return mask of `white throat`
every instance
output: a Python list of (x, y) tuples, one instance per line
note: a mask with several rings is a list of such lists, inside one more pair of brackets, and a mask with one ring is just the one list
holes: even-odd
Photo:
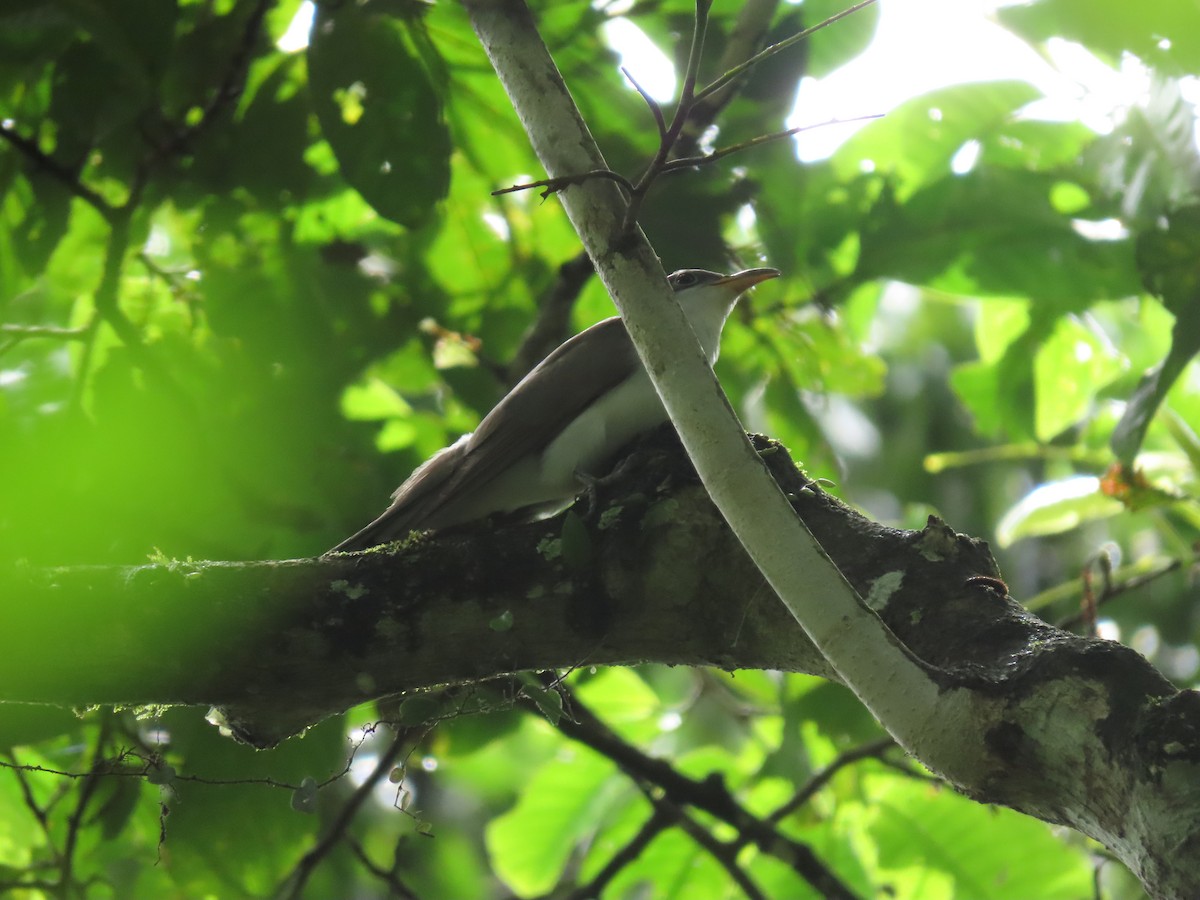
[(684, 290), (678, 293), (680, 305), (692, 328), (710, 365), (714, 365), (719, 355), (721, 334), (723, 327), (737, 300), (737, 295), (730, 296), (730, 292), (718, 285), (705, 285)]

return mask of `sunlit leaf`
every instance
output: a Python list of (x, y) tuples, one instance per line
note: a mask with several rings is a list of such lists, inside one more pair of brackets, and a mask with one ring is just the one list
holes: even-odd
[(1089, 522), (1120, 514), (1124, 508), (1122, 504), (1103, 494), (1100, 489), (1100, 480), (1094, 476), (1076, 476), (1064, 480), (1041, 485), (1018, 502), (1002, 517), (996, 527), (996, 537), (1001, 546), (1008, 546), (1022, 538), (1059, 534)]
[(1038, 97), (1038, 91), (1027, 82), (1011, 81), (961, 85), (945, 88), (906, 102), (883, 118), (870, 123), (842, 146), (832, 159), (842, 177), (854, 177), (869, 163), (874, 171), (888, 174), (902, 197), (949, 174), (952, 159), (967, 140), (984, 138), (992, 130), (1008, 123), (1018, 110)]
[(1108, 342), (1078, 320), (1068, 317), (1060, 320), (1054, 331), (1040, 346), (1034, 361), (1035, 395), (1036, 399), (1035, 430), (1039, 440), (1048, 441), (1081, 419), (1093, 405), (1097, 394), (1126, 368), (1127, 363)]
[[(878, 845), (880, 868), (903, 870), (914, 865), (937, 874), (934, 884), (948, 877), (954, 889), (951, 896), (996, 900), (1035, 896), (1042, 900), (1074, 900), (1091, 890), (1091, 867), (1088, 861), (1058, 840), (1047, 825), (1005, 809), (975, 804), (951, 791), (900, 778), (882, 777), (869, 781), (871, 833)], [(924, 898), (927, 884), (921, 892), (908, 896)]]
[(555, 884), (576, 842), (594, 828), (597, 820), (623, 790), (611, 777), (615, 768), (611, 762), (587, 750), (573, 748), (569, 753), (544, 765), (525, 788), (515, 806), (489, 823), (486, 831), (487, 847), (496, 871), (517, 895), (528, 896), (544, 893)]
[(998, 19), (1008, 27), (1032, 41), (1042, 41), (1055, 37), (1078, 42), (1113, 62), (1119, 60), (1123, 52), (1128, 51), (1150, 64), (1193, 73), (1200, 64), (1200, 12), (1193, 4), (1162, 0), (1149, 0), (1136, 6), (1116, 0), (1043, 0), (1035, 4), (1006, 6), (997, 11)]

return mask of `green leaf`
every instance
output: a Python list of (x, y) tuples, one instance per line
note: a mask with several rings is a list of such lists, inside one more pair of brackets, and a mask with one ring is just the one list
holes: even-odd
[(1150, 65), (1181, 72), (1195, 72), (1200, 66), (1200, 9), (1195, 4), (1170, 0), (1148, 0), (1134, 4), (1121, 0), (1043, 0), (1037, 3), (1001, 7), (995, 12), (1000, 22), (1029, 41), (1040, 42), (1053, 38), (1077, 42), (1116, 63), (1127, 50)]
[[(220, 892), (241, 896), (268, 894), (276, 889), (281, 876), (312, 843), (319, 824), (315, 816), (297, 815), (292, 806), (293, 792), (269, 788), (262, 782), (268, 779), (297, 785), (310, 778), (338, 773), (345, 764), (346, 740), (342, 717), (335, 717), (310, 730), (303, 738), (293, 739), (270, 751), (257, 751), (223, 738), (192, 709), (181, 708), (169, 712), (162, 723), (171, 733), (171, 752), (182, 772), (216, 782), (231, 780), (237, 784), (187, 784), (177, 787), (181, 801), (172, 805), (169, 823), (170, 871), (179, 895), (202, 896), (213, 891), (214, 882), (226, 885)], [(302, 788), (301, 797), (310, 793)]]
[(544, 715), (551, 725), (556, 725), (563, 715), (563, 702), (561, 694), (556, 689), (543, 687), (530, 679), (526, 679), (522, 691), (532, 699), (540, 712)]
[(1028, 494), (1005, 513), (996, 527), (996, 537), (1000, 547), (1008, 547), (1020, 539), (1061, 533), (1076, 528), (1085, 523), (1116, 515), (1124, 511), (1124, 506), (1118, 501), (1103, 494), (1100, 488), (1100, 479), (1093, 476), (1075, 476), (1062, 480), (1043, 484)]
[(589, 710), (611, 725), (636, 724), (646, 724), (657, 733), (658, 727), (653, 715), (664, 706), (658, 696), (637, 673), (627, 668), (602, 668), (594, 676), (579, 681), (573, 685), (574, 692)]
[(411, 45), (411, 37), (422, 25), (372, 14), (359, 4), (341, 4), (333, 11), (329, 5), (320, 5), (308, 50), (310, 94), (322, 131), (335, 153), (343, 176), (380, 215), (412, 228), (431, 219), (436, 204), (446, 196), (449, 186), (450, 138), (442, 117), (442, 103), (425, 66)]
[(1137, 293), (1139, 288), (1130, 240), (1092, 241), (1077, 233), (1071, 221), (1054, 208), (1051, 199), (1060, 178), (992, 167), (977, 168), (964, 175), (948, 175), (922, 186), (906, 200), (886, 192), (873, 207), (862, 233), (861, 250), (855, 276), (862, 279), (885, 277), (933, 287), (959, 295), (1029, 296), (1037, 298), (1042, 322), (1053, 314), (1084, 310), (1090, 301)]
[(105, 840), (115, 840), (124, 831), (136, 809), (142, 788), (141, 780), (136, 777), (123, 777), (115, 776), (101, 779), (93, 802), (99, 805), (91, 818), (91, 822), (98, 822), (100, 826), (100, 833)]
[(61, 4), (113, 62), (121, 67), (129, 81), (147, 95), (151, 92), (155, 80), (161, 77), (172, 56), (177, 9), (177, 3), (160, 0), (106, 0), (102, 3), (85, 0), (62, 0)]
[(1200, 280), (1197, 276), (1195, 262), (1200, 249), (1200, 206), (1190, 206), (1168, 216), (1165, 229), (1155, 229), (1143, 233), (1138, 239), (1138, 263), (1147, 287), (1162, 297), (1165, 306), (1175, 315), (1170, 350), (1160, 364), (1145, 374), (1130, 397), (1125, 411), (1112, 436), (1112, 448), (1120, 460), (1130, 464), (1141, 448), (1147, 430), (1163, 400), (1200, 349)]
[(1010, 300), (1003, 298), (991, 298), (980, 303), (975, 325), (975, 340), (981, 363), (993, 363), (1002, 358), (1008, 347), (1028, 329), (1031, 320), (1030, 301), (1023, 298)]
[(579, 747), (570, 747), (542, 767), (524, 788), (515, 807), (490, 822), (486, 832), (486, 844), (495, 871), (516, 894), (526, 896), (546, 893), (555, 885), (573, 849), (580, 840), (595, 829), (607, 812), (629, 788), (613, 777), (615, 766), (604, 757)]
[(1034, 362), (1034, 374), (1036, 405), (1035, 420), (1035, 435), (1039, 440), (1049, 441), (1082, 419), (1094, 405), (1097, 393), (1125, 370), (1127, 363), (1104, 338), (1075, 318), (1067, 317), (1059, 320), (1054, 330), (1037, 351)]
[(343, 415), (352, 420), (370, 421), (395, 417), (407, 417), (412, 415), (412, 408), (399, 393), (379, 378), (371, 378), (365, 382), (350, 386), (342, 393), (341, 406)]
[[(660, 900), (692, 900), (696, 898), (745, 896), (723, 887), (728, 884), (728, 876), (712, 855), (700, 848), (695, 841), (679, 829), (671, 829), (658, 837), (640, 854), (635, 862), (625, 867), (613, 881), (608, 892), (614, 897), (652, 897)], [(775, 895), (793, 900), (816, 900), (817, 894), (804, 892), (793, 879), (792, 887), (795, 893)]]
[(868, 165), (891, 178), (901, 196), (907, 195), (922, 185), (934, 182), (950, 173), (951, 161), (968, 139), (985, 139), (989, 133), (1008, 124), (1019, 109), (1037, 99), (1041, 94), (1025, 81), (999, 81), (947, 87), (909, 100), (883, 118), (870, 123), (839, 148), (831, 160), (844, 178), (854, 178)]
[(1136, 257), (1139, 273), (1147, 290), (1161, 298), (1166, 308), (1176, 315), (1186, 314), (1189, 308), (1200, 304), (1200, 270), (1195, 263), (1200, 257), (1200, 206), (1193, 205), (1169, 212), (1156, 227), (1148, 228), (1139, 234), (1136, 243)]
[(1091, 862), (1085, 848), (1072, 848), (1056, 837), (1050, 826), (1007, 809), (985, 806), (966, 799), (949, 790), (939, 790), (905, 778), (879, 775), (867, 779), (869, 833), (877, 844), (879, 865), (883, 873), (919, 870), (923, 878), (933, 874), (935, 883), (949, 877), (952, 890), (949, 895), (933, 891), (932, 884), (906, 896), (925, 898), (933, 896), (961, 897), (976, 900), (1010, 900), (1027, 897), (1042, 900), (1076, 900), (1091, 893)]
[[(806, 75), (816, 78), (820, 78), (840, 67), (865, 50), (875, 36), (880, 16), (880, 5), (876, 4), (860, 10), (805, 40), (811, 47)], [(842, 0), (806, 0), (802, 7), (804, 14), (803, 23), (805, 27), (811, 27), (838, 13), (842, 12), (850, 5)]]
[(1167, 427), (1172, 437), (1188, 459), (1194, 478), (1196, 473), (1200, 473), (1200, 436), (1177, 412), (1167, 409), (1165, 419)]

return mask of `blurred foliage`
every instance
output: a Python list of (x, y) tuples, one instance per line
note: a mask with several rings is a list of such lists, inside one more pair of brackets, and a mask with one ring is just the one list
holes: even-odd
[[(137, 563), (158, 550), (170, 557), (252, 559), (316, 554), (364, 523), (415, 464), (474, 425), (506, 388), (503, 373), (579, 246), (555, 201), (490, 191), (542, 174), (458, 3), (384, 0), (323, 6), (307, 40), (280, 47), (301, 2), (12, 2), (0, 11), (0, 555), (32, 564)], [(728, 326), (718, 373), (747, 426), (782, 439), (809, 470), (880, 520), (917, 527), (935, 510), (959, 530), (994, 539), (1011, 590), (1052, 621), (1071, 617), (1088, 590), (1110, 635), (1122, 634), (1180, 684), (1194, 683), (1200, 661), (1192, 570), (1200, 519), (1194, 488), (1200, 452), (1197, 261), (1200, 168), (1192, 97), (1200, 65), (1198, 11), (1176, 1), (1046, 0), (1001, 11), (1002, 22), (1038, 49), (1062, 36), (1115, 66), (1136, 55), (1152, 74), (1142, 100), (1116, 112), (1110, 133), (1022, 115), (1039, 93), (1025, 82), (958, 84), (912, 100), (862, 129), (827, 160), (801, 165), (783, 142), (675, 178), (651, 194), (642, 223), (667, 267), (775, 264), (786, 276), (755, 291)], [(0, 886), (27, 885), (18, 896), (268, 896), (304, 870), (308, 895), (453, 897), (532, 896), (596, 877), (655, 815), (651, 797), (603, 755), (564, 739), (546, 718), (513, 707), (514, 686), (487, 700), (488, 715), (453, 714), (437, 728), (410, 733), (404, 759), (389, 768), (385, 737), (353, 731), (389, 712), (365, 707), (266, 754), (224, 740), (192, 710), (69, 713), (35, 706), (0, 709), (1, 763), (27, 768), (0, 773)], [(779, 823), (863, 896), (1076, 898), (1090, 894), (1095, 847), (1024, 817), (964, 801), (884, 750), (838, 773)], [(747, 810), (766, 817), (843, 752), (881, 735), (848, 693), (810, 678), (643, 669), (573, 673), (573, 697), (627, 741), (697, 779), (718, 775)], [(654, 124), (603, 39), (608, 3), (539, 2), (538, 24), (611, 166), (634, 175), (654, 148)], [(869, 9), (758, 70), (718, 116), (720, 145), (783, 128), (800, 76), (832, 73), (866, 46), (878, 18)], [(650, 839), (611, 880), (603, 897), (739, 897), (728, 871), (681, 827)], [(678, 58), (693, 16), (691, 0), (640, 0), (627, 14), (670, 57)], [(746, 844), (735, 861), (768, 897), (816, 897), (788, 866)], [(781, 39), (843, 6), (813, 1), (777, 9), (770, 39)], [(376, 763), (379, 783), (328, 851), (305, 863)], [(594, 278), (572, 305), (573, 329), (612, 313)], [(743, 4), (716, 2), (708, 58), (718, 59)], [(1108, 897), (1140, 896), (1129, 875), (1108, 864), (1101, 870)], [(699, 814), (694, 823), (730, 841), (733, 829)]]

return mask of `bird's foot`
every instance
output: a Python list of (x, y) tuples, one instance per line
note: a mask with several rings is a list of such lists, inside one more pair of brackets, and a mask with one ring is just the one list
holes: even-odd
[(606, 474), (602, 476), (597, 476), (578, 470), (573, 473), (582, 488), (576, 502), (582, 501), (585, 505), (583, 512), (584, 518), (590, 518), (599, 512), (599, 504), (598, 492), (600, 488), (606, 487), (623, 479), (635, 466), (635, 454), (627, 454), (621, 458), (613, 468)]

